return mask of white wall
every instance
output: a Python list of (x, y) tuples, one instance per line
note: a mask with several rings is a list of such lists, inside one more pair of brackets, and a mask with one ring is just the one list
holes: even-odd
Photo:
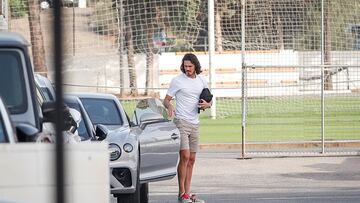
[[(55, 144), (20, 143), (18, 144), (0, 144), (0, 203), (5, 200), (18, 203), (49, 203), (56, 202), (54, 190), (56, 185), (54, 180)], [(109, 180), (109, 156), (107, 148), (107, 143), (97, 143), (88, 143), (68, 144), (64, 146), (67, 166), (65, 185), (66, 183), (66, 202), (71, 203), (108, 203), (110, 191)]]
[[(64, 77), (65, 83), (76, 84), (82, 86), (91, 86), (89, 87), (81, 87), (77, 86), (67, 87), (66, 90), (71, 91), (79, 91), (119, 93), (119, 55), (113, 54), (114, 55), (101, 56), (88, 58), (80, 57), (69, 57), (65, 59)], [(247, 66), (284, 66), (289, 67), (317, 65), (321, 64), (321, 57), (320, 52), (300, 52), (289, 50), (271, 50), (267, 51), (248, 51), (245, 58)], [(172, 70), (179, 70), (184, 53), (163, 53), (154, 57), (154, 62), (153, 73), (154, 79), (152, 87), (158, 88), (161, 98), (164, 98), (167, 89), (166, 84), (169, 84), (172, 78), (178, 74)], [(236, 72), (216, 74), (214, 78), (215, 82), (230, 81), (241, 81), (241, 52), (215, 54), (213, 66), (216, 70), (223, 69), (235, 69)], [(248, 72), (248, 80), (266, 80), (270, 86), (282, 86), (281, 81), (298, 81), (290, 84), (299, 84), (303, 81), (299, 81), (300, 77), (307, 75), (318, 74), (317, 70), (313, 68), (300, 68), (296, 71), (284, 72)], [(343, 52), (337, 51), (332, 51), (332, 63), (342, 65), (360, 65), (360, 52), (356, 51)], [(140, 94), (144, 91), (146, 78), (146, 56), (143, 54), (137, 54), (135, 58), (137, 77), (137, 86)], [(274, 91), (264, 91), (275, 95), (292, 95), (303, 90), (301, 86), (296, 87), (292, 86), (288, 88), (273, 88)], [(359, 68), (353, 66), (350, 70), (350, 80), (355, 81), (350, 88), (354, 89), (360, 88), (360, 77)], [(218, 91), (217, 96), (240, 96), (235, 88), (240, 88), (240, 85), (230, 90), (225, 88)], [(344, 89), (347, 84), (341, 82), (345, 76), (345, 72), (334, 76), (333, 81), (337, 84), (336, 88)], [(204, 70), (209, 69), (208, 54), (196, 53)], [(128, 72), (126, 56), (123, 55), (124, 67), (120, 67), (124, 70), (125, 87), (128, 87)], [(263, 94), (264, 90), (258, 90), (254, 89), (248, 92), (251, 95)], [(172, 74), (162, 74), (163, 70), (169, 70), (173, 72)], [(105, 86), (110, 87), (106, 89), (100, 88)]]

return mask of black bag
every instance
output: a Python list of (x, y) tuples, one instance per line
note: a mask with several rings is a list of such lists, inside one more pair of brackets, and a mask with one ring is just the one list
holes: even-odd
[[(200, 103), (202, 99), (209, 103), (212, 100), (213, 96), (210, 91), (209, 88), (204, 88), (201, 93), (200, 96), (199, 101)], [(198, 113), (200, 113), (200, 108), (198, 108)]]

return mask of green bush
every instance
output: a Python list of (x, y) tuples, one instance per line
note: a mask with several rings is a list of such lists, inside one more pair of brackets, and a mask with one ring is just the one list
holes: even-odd
[(10, 0), (10, 7), (11, 13), (11, 17), (17, 18), (24, 17), (26, 14), (26, 8), (25, 4), (23, 0)]

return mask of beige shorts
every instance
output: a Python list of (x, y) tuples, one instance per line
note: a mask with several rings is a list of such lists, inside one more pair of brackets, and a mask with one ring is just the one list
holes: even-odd
[(180, 134), (180, 150), (190, 150), (190, 152), (196, 152), (198, 151), (199, 135), (199, 124), (193, 124), (181, 119), (174, 119), (174, 121), (176, 125), (179, 130)]

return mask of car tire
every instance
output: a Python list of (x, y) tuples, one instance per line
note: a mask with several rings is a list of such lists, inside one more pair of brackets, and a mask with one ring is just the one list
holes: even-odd
[(149, 187), (148, 183), (143, 183), (142, 185), (141, 183), (140, 190), (140, 202), (143, 203), (148, 203), (149, 200), (148, 195), (148, 191)]
[[(117, 196), (117, 203), (140, 203), (140, 188), (141, 190), (139, 177), (140, 169), (140, 164), (138, 161), (137, 172), (137, 176), (136, 185), (135, 189), (136, 189), (134, 193), (130, 194), (122, 194)], [(140, 161), (140, 158), (139, 159)]]

